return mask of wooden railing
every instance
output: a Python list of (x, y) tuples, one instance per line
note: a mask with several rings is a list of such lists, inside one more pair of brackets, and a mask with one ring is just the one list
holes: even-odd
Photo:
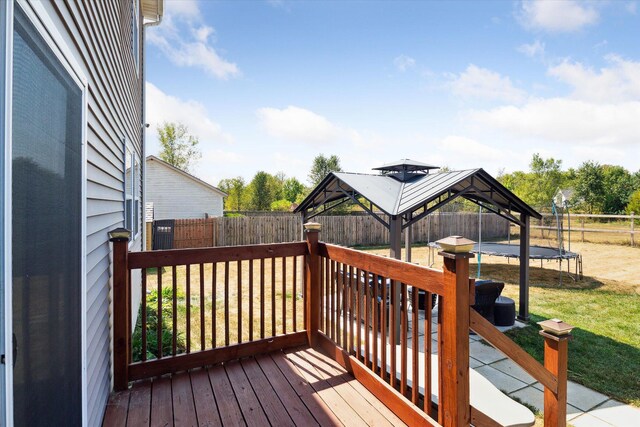
[(541, 364), (474, 310), (471, 309), (470, 328), (520, 366), (536, 380), (544, 386), (544, 419), (545, 425), (566, 425), (567, 381), (568, 341), (572, 338), (569, 334), (561, 336), (554, 335), (546, 332), (540, 331), (545, 340), (544, 351), (544, 365)]
[[(566, 344), (559, 340), (555, 350), (545, 348), (545, 368), (514, 344), (510, 344), (470, 308), (474, 297), (474, 281), (469, 278), (469, 253), (441, 252), (445, 267), (439, 271), (318, 241), (319, 224), (307, 227), (306, 242), (279, 244), (129, 253), (126, 238), (113, 238), (114, 246), (114, 389), (127, 389), (129, 382), (295, 346), (306, 345), (321, 349), (343, 365), (359, 381), (409, 425), (495, 425), (490, 418), (471, 407), (469, 396), (469, 327), (473, 329), (518, 362), (545, 386), (545, 424), (552, 425), (563, 425), (566, 400)], [(141, 274), (143, 296), (139, 327), (132, 338), (130, 319), (132, 274)], [(437, 365), (432, 366), (432, 324), (431, 299), (435, 293), (439, 296), (437, 332)], [(431, 401), (433, 369), (437, 369), (438, 405)], [(418, 317), (418, 290), (425, 293), (424, 319)], [(420, 322), (424, 322), (422, 344), (418, 331)]]
[(304, 330), (304, 308), (305, 292), (301, 258), (308, 253), (305, 242), (253, 246), (138, 252), (127, 252), (120, 242), (114, 242), (114, 257), (126, 261), (125, 280), (129, 282), (133, 274), (140, 274), (143, 298), (140, 310), (139, 327), (132, 338), (130, 325), (119, 325), (128, 318), (130, 295), (129, 285), (122, 283), (123, 274), (118, 264), (114, 265), (114, 365), (115, 389), (124, 388), (131, 381), (230, 360), (261, 352), (306, 344), (307, 340)]

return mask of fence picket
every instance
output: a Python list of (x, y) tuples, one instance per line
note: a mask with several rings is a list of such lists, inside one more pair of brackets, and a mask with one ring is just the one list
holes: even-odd
[[(231, 246), (300, 241), (301, 220), (299, 215), (285, 215), (205, 218), (201, 219), (175, 219), (173, 249), (221, 246)], [(383, 225), (368, 215), (350, 215), (348, 216), (320, 216), (313, 219), (322, 224), (323, 240), (347, 246), (368, 246), (389, 244), (389, 232)], [(434, 241), (452, 234), (459, 234), (474, 238), (478, 232), (478, 215), (474, 213), (438, 213), (430, 216), (430, 220), (424, 219), (413, 225), (413, 242)], [(509, 228), (508, 221), (493, 214), (483, 214), (482, 225), (482, 239), (487, 240), (507, 237)]]

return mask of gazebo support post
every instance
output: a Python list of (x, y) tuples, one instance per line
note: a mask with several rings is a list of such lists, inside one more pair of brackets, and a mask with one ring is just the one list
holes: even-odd
[(405, 232), (405, 261), (407, 262), (411, 262), (411, 244), (413, 239), (412, 226), (410, 225), (406, 227)]
[(529, 321), (529, 267), (530, 245), (530, 216), (521, 213), (522, 224), (520, 227), (520, 266), (519, 289), (519, 308), (518, 319), (524, 321)]
[[(395, 216), (391, 216), (389, 221), (390, 241), (390, 257), (401, 260), (401, 245), (402, 223), (402, 217), (397, 215)], [(401, 310), (394, 310), (395, 316), (395, 328), (396, 344), (400, 344), (400, 330)], [(401, 301), (401, 287), (398, 283), (395, 287), (396, 292), (395, 295), (395, 301)]]

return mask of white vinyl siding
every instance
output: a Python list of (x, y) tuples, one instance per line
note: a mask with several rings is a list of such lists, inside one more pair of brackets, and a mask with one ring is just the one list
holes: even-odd
[[(101, 424), (111, 385), (110, 295), (112, 267), (108, 231), (124, 225), (124, 140), (129, 141), (135, 155), (142, 159), (142, 102), (143, 68), (137, 69), (142, 57), (133, 58), (134, 51), (141, 55), (140, 49), (134, 46), (134, 31), (138, 32), (136, 40), (140, 40), (141, 23), (133, 30), (131, 1), (114, 2), (60, 2), (42, 2), (42, 7), (51, 23), (64, 38), (66, 45), (88, 80), (87, 115), (87, 166), (86, 289), (88, 409), (86, 424), (92, 426)], [(135, 282), (132, 291), (132, 306), (136, 311), (140, 300), (140, 288)], [(132, 243), (131, 250), (140, 250), (142, 242), (140, 238)]]
[(146, 159), (146, 202), (153, 202), (154, 219), (176, 219), (205, 218), (205, 216), (223, 216), (223, 194), (171, 168), (156, 160)]

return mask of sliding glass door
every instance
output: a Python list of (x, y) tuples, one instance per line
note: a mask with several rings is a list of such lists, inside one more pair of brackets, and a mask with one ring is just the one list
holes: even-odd
[(21, 9), (17, 6), (14, 11), (13, 55), (12, 134), (12, 313), (15, 362), (13, 374), (14, 425), (36, 426), (41, 425), (80, 425), (82, 413), (81, 347), (82, 219), (82, 140), (83, 100), (82, 91)]

